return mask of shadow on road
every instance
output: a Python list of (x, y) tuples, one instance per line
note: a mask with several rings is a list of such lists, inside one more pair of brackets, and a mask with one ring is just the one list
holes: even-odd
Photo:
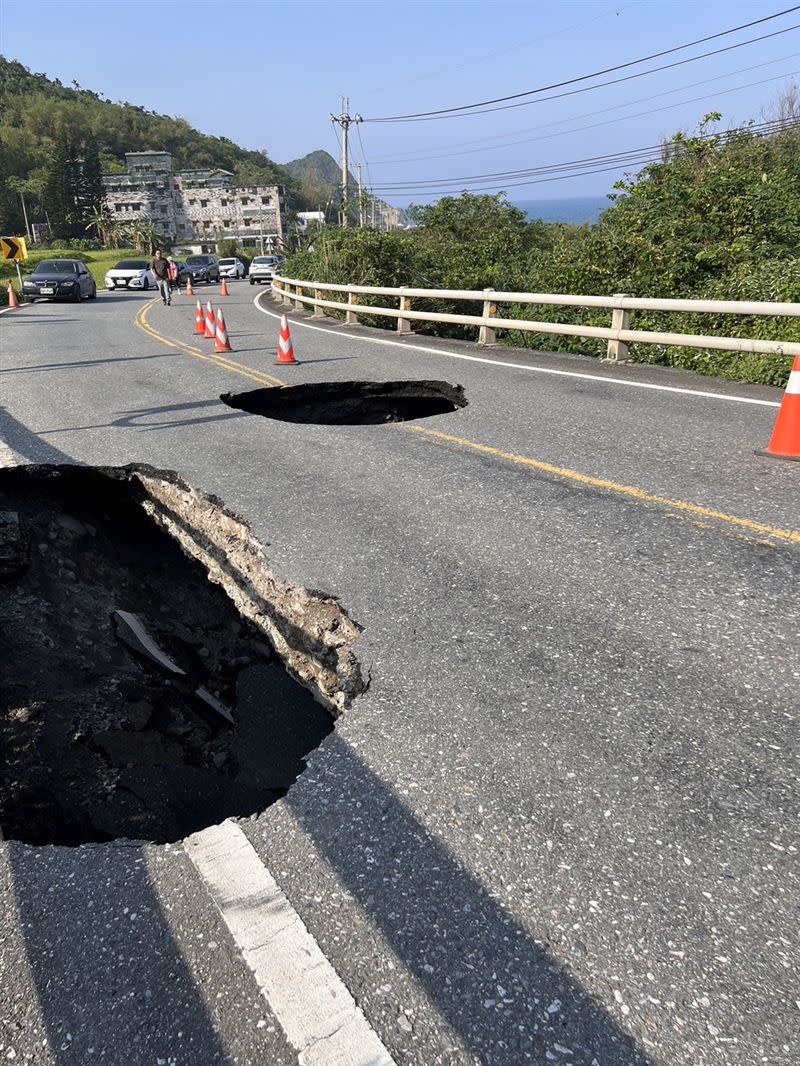
[(329, 754), (324, 768), (306, 788), (303, 777), (285, 798), (316, 848), (427, 993), (440, 1015), (483, 1063), (501, 1066), (527, 1062), (568, 1061), (553, 1053), (554, 1044), (571, 1049), (568, 1062), (588, 1066), (594, 1061), (615, 1066), (656, 1066), (644, 1051), (551, 955), (422, 824), (396, 794), (374, 774), (354, 750), (334, 733), (323, 743)]
[(11, 415), (4, 407), (0, 407), (0, 442), (4, 443), (25, 460), (35, 463), (77, 464), (76, 460), (43, 440), (40, 435), (33, 432), (26, 426)]
[[(97, 1061), (135, 1066), (159, 1062), (224, 1063), (230, 1061), (154, 892), (142, 848), (132, 844), (88, 846), (79, 849), (30, 847), (10, 842), (7, 847), (7, 861), (0, 866), (0, 882), (7, 880), (1, 866), (7, 866), (19, 920), (6, 927), (8, 936), (24, 937), (24, 947), (39, 1002), (39, 1011), (49, 1043), (49, 1055), (41, 1047), (42, 1034), (30, 1032), (31, 1011), (16, 1010), (28, 1023), (14, 1034), (20, 1060), (31, 1052), (62, 1066), (82, 1066)], [(4, 978), (4, 994), (8, 1008), (25, 986), (19, 966), (13, 978), (10, 973)], [(14, 1030), (5, 1029), (7, 1044)]]
[(92, 368), (102, 364), (121, 363), (127, 363), (145, 360), (166, 359), (180, 358), (174, 353), (166, 352), (147, 355), (101, 358), (78, 361), (70, 361), (9, 367), (0, 370), (0, 374), (12, 374), (26, 372), (41, 372), (53, 370), (75, 369), (87, 367)]
[[(41, 431), (42, 437), (47, 435), (105, 428), (118, 428), (137, 429), (143, 431), (153, 431), (165, 428), (196, 425), (248, 417), (245, 412), (231, 412), (218, 398), (209, 400), (137, 409), (122, 412), (119, 417), (108, 422), (88, 425), (58, 427)], [(183, 411), (190, 411), (212, 407), (220, 408), (222, 413), (209, 415), (204, 417), (163, 419), (143, 424), (141, 420), (164, 414), (176, 414)]]

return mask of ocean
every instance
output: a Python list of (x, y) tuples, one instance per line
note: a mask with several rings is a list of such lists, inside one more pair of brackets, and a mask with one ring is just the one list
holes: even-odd
[(586, 222), (596, 222), (601, 212), (611, 205), (611, 201), (605, 196), (595, 196), (593, 197), (580, 197), (543, 200), (513, 200), (514, 206), (526, 213), (530, 219), (540, 219), (546, 222), (558, 222), (578, 224)]

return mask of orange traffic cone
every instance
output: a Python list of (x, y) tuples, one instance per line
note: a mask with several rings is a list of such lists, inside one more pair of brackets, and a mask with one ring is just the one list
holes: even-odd
[(198, 297), (196, 304), (195, 324), (194, 333), (196, 335), (205, 335), (205, 318), (201, 303)]
[(216, 339), (216, 328), (214, 312), (210, 301), (207, 302), (205, 317), (205, 325), (204, 336), (208, 339)]
[(19, 308), (19, 302), (17, 298), (16, 293), (11, 282), (8, 282), (8, 303), (9, 309)]
[(222, 310), (218, 308), (216, 319), (215, 352), (225, 352), (232, 351), (226, 328), (224, 317)]
[(276, 362), (277, 365), (291, 364), (296, 364), (290, 332), (286, 316), (282, 314), (279, 337), (278, 352)]
[(226, 278), (222, 278), (221, 283), (220, 296), (225, 297), (229, 296), (229, 292), (228, 290)]
[(800, 461), (800, 356), (796, 356), (789, 377), (770, 441), (766, 449), (760, 450), (760, 454), (786, 459)]
[(188, 296), (193, 296), (194, 294), (192, 284), (191, 275), (187, 275), (187, 279), (185, 295)]

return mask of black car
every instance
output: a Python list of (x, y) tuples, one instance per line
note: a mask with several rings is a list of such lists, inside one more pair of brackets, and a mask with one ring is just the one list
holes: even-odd
[(96, 284), (84, 263), (78, 260), (68, 259), (42, 260), (23, 281), (23, 293), (28, 302), (33, 303), (37, 298), (60, 299), (68, 299), (78, 302), (83, 298), (94, 299), (97, 294)]
[(196, 255), (187, 257), (185, 265), (186, 276), (190, 276), (193, 282), (204, 282), (208, 284), (212, 281), (221, 281), (217, 256), (210, 255)]

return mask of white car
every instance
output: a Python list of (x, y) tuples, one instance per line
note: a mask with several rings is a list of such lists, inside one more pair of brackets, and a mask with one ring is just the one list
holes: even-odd
[(105, 278), (106, 288), (110, 291), (116, 289), (146, 290), (157, 287), (156, 279), (150, 268), (149, 260), (122, 260), (112, 269), (107, 272)]
[(218, 263), (220, 276), (225, 277), (244, 278), (246, 275), (246, 269), (242, 261), (237, 258), (221, 258)]
[(250, 284), (266, 282), (271, 283), (274, 274), (279, 272), (283, 265), (281, 258), (275, 255), (255, 256), (250, 265), (249, 276)]

